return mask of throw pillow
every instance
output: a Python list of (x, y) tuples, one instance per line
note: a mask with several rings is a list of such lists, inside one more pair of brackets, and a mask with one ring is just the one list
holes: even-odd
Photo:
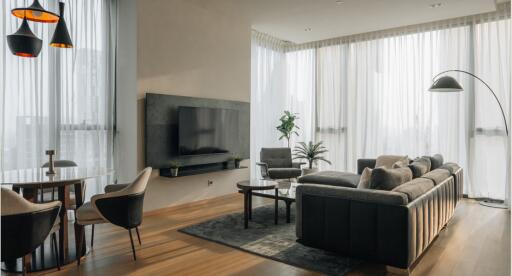
[(370, 184), (371, 176), (373, 169), (366, 167), (363, 171), (361, 175), (359, 183), (357, 186), (358, 189), (370, 189)]
[(444, 164), (440, 167), (440, 168), (448, 170), (451, 174), (453, 174), (461, 167), (458, 164), (449, 162)]
[(392, 165), (392, 168), (399, 168), (408, 167), (408, 166), (410, 162), (409, 163), (409, 159), (406, 155), (404, 158), (396, 162)]
[(379, 167), (383, 167), (389, 169), (391, 169), (396, 162), (406, 159), (407, 161), (407, 156), (391, 155), (380, 155), (382, 156), (378, 156), (376, 160), (375, 168)]
[(408, 181), (412, 180), (412, 172), (408, 167), (402, 168), (388, 169), (380, 167), (373, 169), (371, 176), (370, 183), (370, 189), (386, 190), (391, 191), (396, 187)]
[(422, 157), (429, 158), (431, 162), (431, 166), (430, 171), (434, 170), (442, 166), (444, 161), (443, 158), (444, 157), (440, 154), (435, 154), (432, 156), (424, 156)]
[(417, 178), (430, 171), (431, 163), (430, 159), (427, 157), (420, 157), (422, 158), (417, 158), (408, 166), (412, 172), (413, 178)]

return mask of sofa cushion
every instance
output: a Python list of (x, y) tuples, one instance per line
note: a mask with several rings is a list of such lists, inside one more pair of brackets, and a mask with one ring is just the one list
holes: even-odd
[(297, 182), (302, 183), (323, 184), (328, 185), (346, 187), (350, 187), (355, 188), (358, 184), (361, 176), (353, 173), (334, 171), (323, 171), (314, 173), (299, 177)]
[(440, 167), (440, 168), (448, 170), (451, 174), (454, 174), (459, 168), (460, 170), (460, 166), (458, 164), (449, 162), (444, 164)]
[(278, 179), (295, 178), (300, 176), (302, 172), (301, 173), (301, 169), (295, 168), (269, 168), (268, 171), (270, 178), (274, 179)]
[(451, 175), (450, 171), (447, 170), (442, 168), (438, 168), (438, 169), (433, 170), (421, 176), (420, 178), (426, 178), (432, 180), (434, 183), (436, 185), (441, 184), (440, 183), (450, 177)]
[(430, 171), (431, 162), (429, 158), (425, 157), (420, 157), (422, 158), (417, 158), (410, 164), (409, 165), (410, 170), (412, 171), (413, 177), (413, 178), (417, 178)]
[(406, 160), (408, 160), (408, 156), (390, 155), (382, 155), (376, 158), (375, 168), (380, 167), (384, 167), (388, 169), (391, 169), (393, 165), (394, 164), (399, 161)]
[(391, 191), (391, 190), (400, 185), (411, 180), (412, 178), (412, 171), (408, 168), (402, 168), (388, 169), (381, 167), (380, 168), (376, 168), (372, 170), (370, 182), (370, 189), (374, 189)]
[(442, 166), (443, 164), (443, 156), (440, 154), (435, 154), (432, 156), (424, 156), (422, 157), (429, 158), (431, 162), (431, 166), (430, 169), (431, 171), (436, 169)]
[(363, 171), (360, 178), (359, 182), (357, 186), (358, 189), (370, 189), (370, 184), (371, 176), (373, 169), (366, 167)]
[(262, 148), (260, 154), (260, 161), (267, 164), (268, 168), (288, 168), (292, 167), (292, 163), (291, 148)]
[(405, 194), (407, 197), (409, 202), (413, 201), (414, 200), (427, 192), (434, 187), (434, 183), (432, 180), (425, 178), (416, 178), (393, 189), (392, 192), (397, 192)]

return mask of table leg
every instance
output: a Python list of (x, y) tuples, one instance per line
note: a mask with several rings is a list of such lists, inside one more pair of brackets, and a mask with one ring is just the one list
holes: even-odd
[[(81, 247), (82, 251), (80, 255), (83, 256), (86, 254), (86, 248), (85, 243), (86, 245), (85, 236), (85, 231), (78, 231), (77, 225), (76, 220), (77, 222), (77, 218), (75, 216), (75, 244), (76, 248), (79, 248), (78, 245), (81, 240), (83, 243)], [(84, 201), (83, 186), (83, 181), (74, 184), (75, 192), (75, 201), (76, 207), (75, 205), (76, 210), (83, 205)], [(78, 239), (80, 235), (82, 235), (82, 239)]]
[(293, 201), (285, 201), (286, 205), (286, 222), (289, 223), (290, 223), (291, 219), (290, 209), (292, 202)]
[(275, 207), (274, 222), (277, 226), (278, 222), (278, 188), (276, 188), (275, 191)]
[(252, 220), (252, 192), (250, 189), (248, 199), (248, 219), (251, 220)]
[[(31, 202), (36, 202), (37, 200), (37, 189), (33, 188), (23, 188), (23, 197), (27, 200)], [(33, 261), (32, 258), (32, 254), (29, 254), (24, 257), (26, 258), (22, 258), (22, 265), (25, 269), (25, 271), (30, 271), (32, 261), (36, 262), (35, 257)]]
[(248, 191), (244, 191), (244, 228), (247, 229), (248, 227), (248, 195), (249, 195)]
[(59, 214), (60, 218), (59, 241), (59, 255), (60, 259), (62, 265), (68, 262), (69, 251), (68, 242), (68, 223), (67, 210), (66, 206), (68, 206), (69, 202), (69, 189), (68, 185), (58, 186), (58, 199), (62, 203), (60, 212)]

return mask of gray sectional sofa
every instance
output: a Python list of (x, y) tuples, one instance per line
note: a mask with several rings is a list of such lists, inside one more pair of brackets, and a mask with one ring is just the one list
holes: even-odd
[[(453, 163), (441, 164), (443, 163), (433, 166), (434, 170), (425, 173), (390, 190), (368, 189), (357, 188), (353, 185), (347, 186), (303, 183), (296, 188), (296, 233), (299, 242), (307, 246), (319, 248), (338, 253), (342, 255), (366, 260), (405, 269), (409, 268), (428, 247), (452, 216), (458, 201), (462, 198), (463, 176), (462, 168)], [(371, 168), (375, 167), (375, 159), (361, 159), (358, 163), (358, 176), (367, 167)]]

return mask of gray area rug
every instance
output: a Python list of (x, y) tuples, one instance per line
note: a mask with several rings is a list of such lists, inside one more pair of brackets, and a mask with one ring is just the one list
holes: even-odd
[(227, 215), (181, 229), (179, 231), (191, 235), (226, 245), (264, 257), (291, 265), (318, 272), (329, 275), (344, 275), (362, 261), (341, 256), (322, 250), (304, 246), (296, 242), (295, 227), (294, 209), (292, 204), (292, 213), (291, 223), (287, 224), (285, 221), (285, 210), (284, 205), (280, 205), (279, 216), (279, 225), (274, 225), (274, 205), (268, 205), (253, 209), (252, 217), (252, 221), (249, 221), (249, 229), (243, 229), (243, 212)]

